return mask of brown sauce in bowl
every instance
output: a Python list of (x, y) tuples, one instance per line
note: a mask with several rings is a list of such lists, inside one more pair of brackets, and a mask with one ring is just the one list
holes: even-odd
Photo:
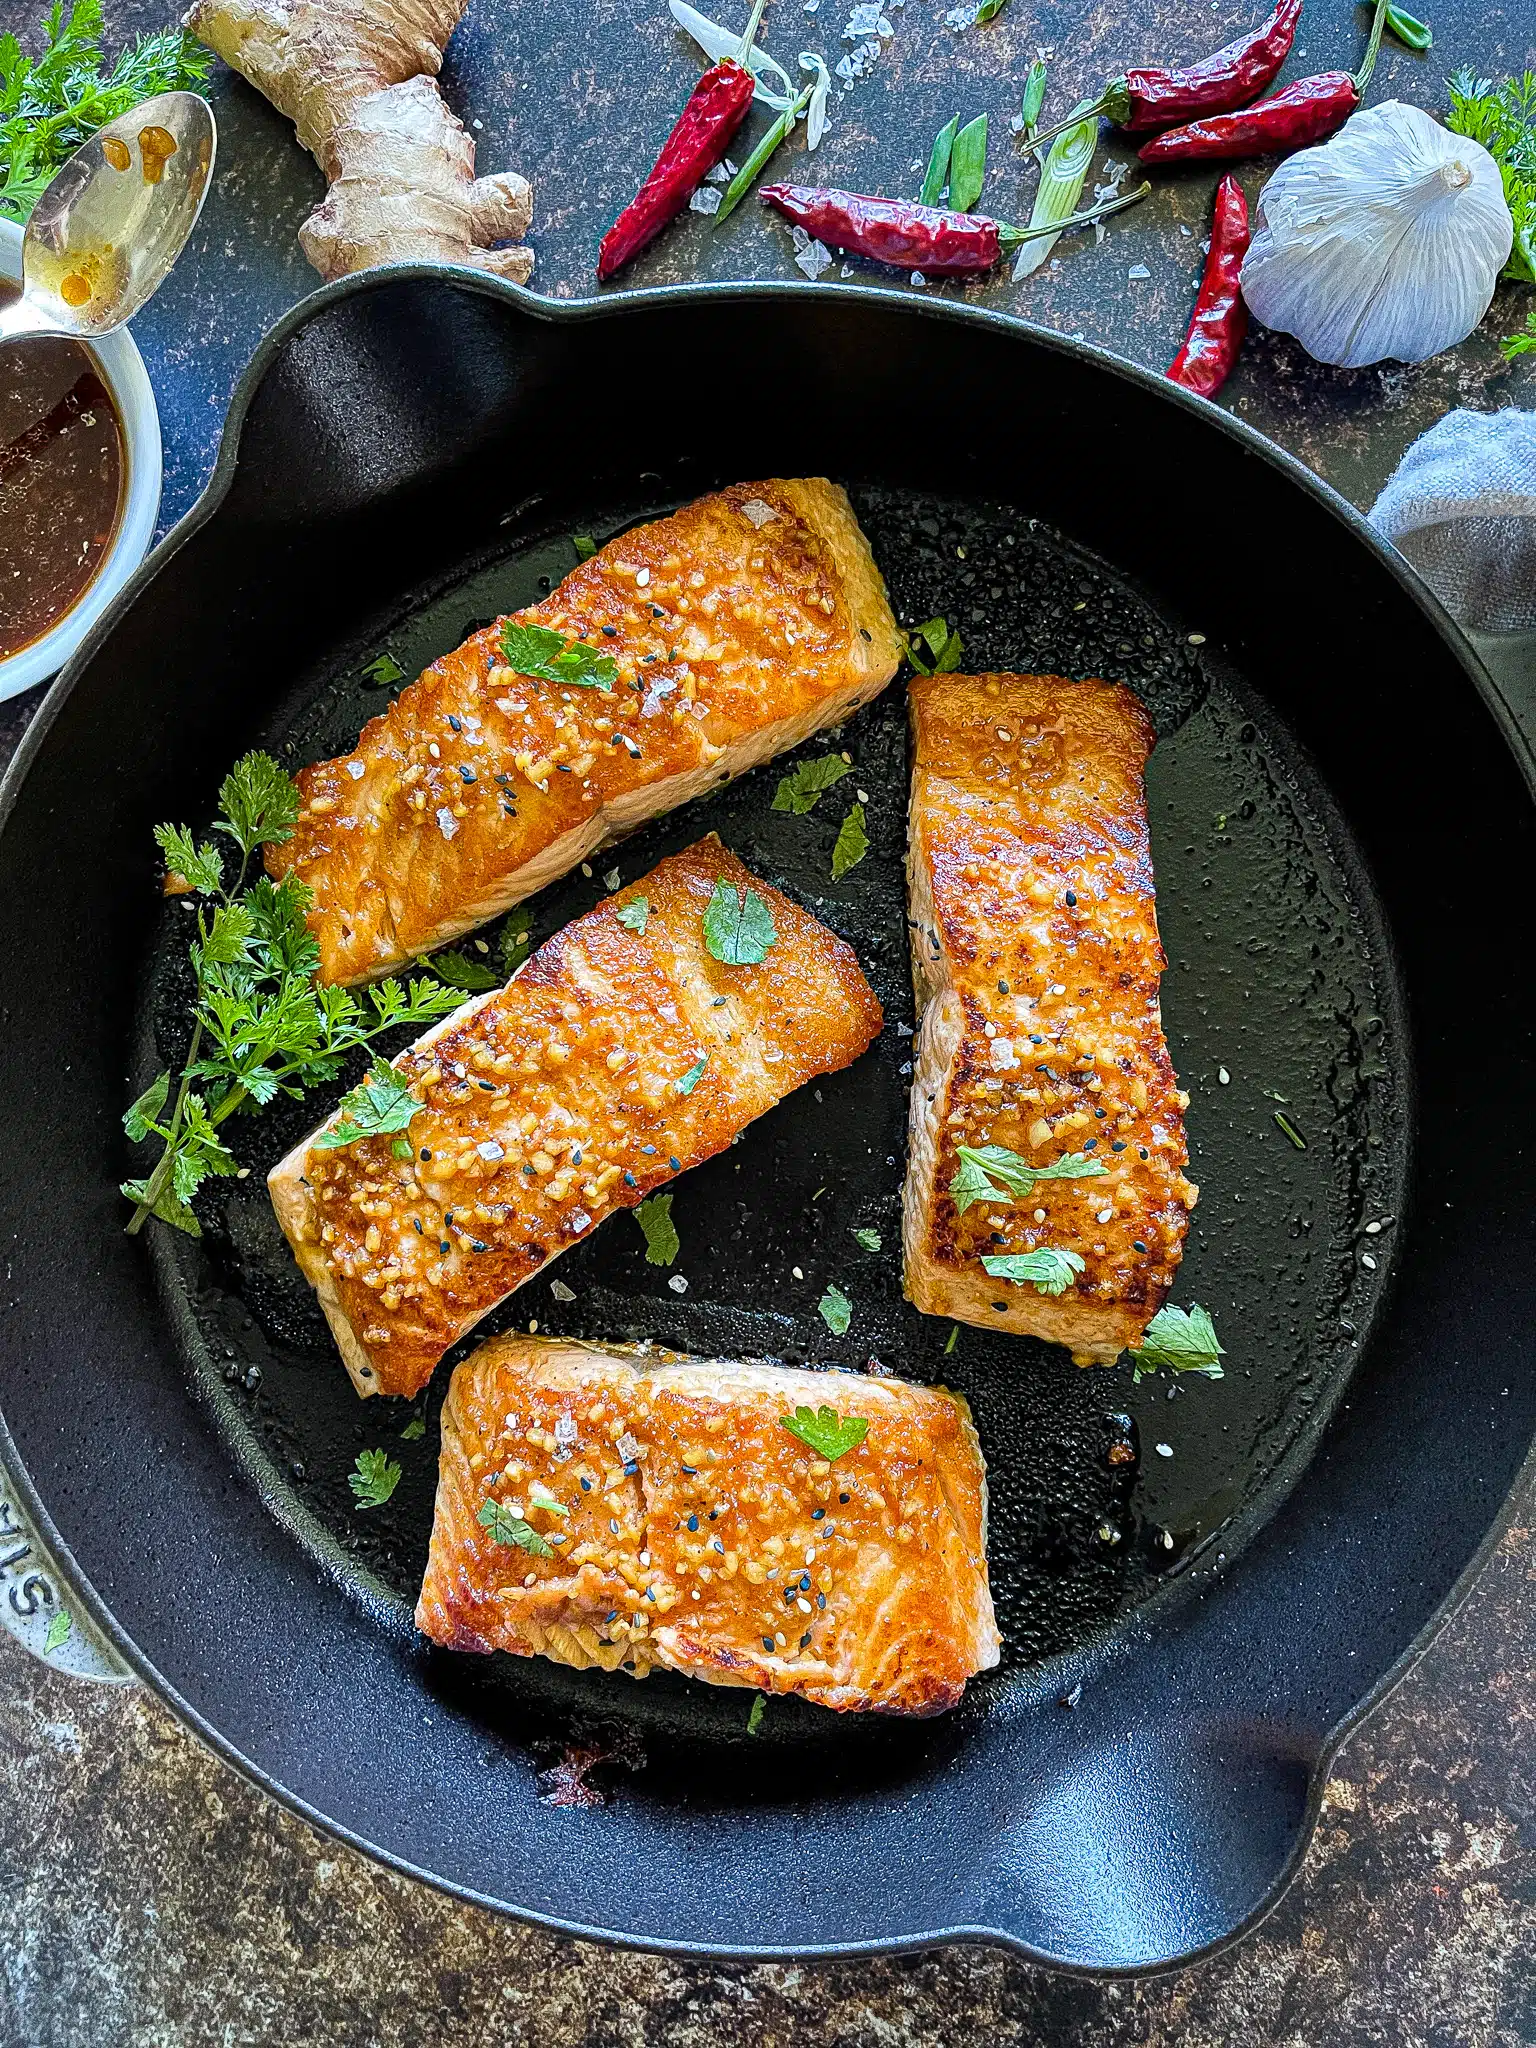
[[(91, 584), (113, 539), (120, 517), (126, 466), (121, 428), (114, 403), (88, 351), (78, 343), (56, 336), (33, 336), (0, 343), (0, 660), (35, 642), (71, 610)], [(12, 285), (0, 283), (0, 303), (16, 296)]]

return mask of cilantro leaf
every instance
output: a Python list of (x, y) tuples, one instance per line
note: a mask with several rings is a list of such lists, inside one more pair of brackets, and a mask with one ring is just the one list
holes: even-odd
[(532, 1555), (547, 1558), (556, 1555), (553, 1546), (523, 1519), (498, 1500), (487, 1497), (478, 1511), (477, 1520), (497, 1543), (510, 1547), (517, 1547)]
[(573, 547), (580, 561), (588, 561), (598, 552), (597, 544), (591, 536), (583, 534), (572, 534), (571, 539)]
[(497, 976), (491, 969), (459, 950), (447, 950), (436, 954), (421, 963), (449, 987), (468, 993), (483, 992), (500, 986)]
[(510, 912), (501, 932), (498, 949), (504, 979), (508, 979), (529, 956), (530, 944), (531, 911), (520, 905)]
[(869, 1227), (855, 1228), (852, 1233), (861, 1247), (867, 1251), (877, 1254), (882, 1248), (882, 1236), (879, 1230)]
[(1500, 345), (1501, 352), (1506, 362), (1512, 362), (1522, 355), (1536, 352), (1536, 311), (1528, 314), (1525, 328), (1501, 340)]
[(951, 1356), (956, 1350), (960, 1332), (958, 1324), (952, 1326), (950, 1334), (944, 1348), (944, 1356)]
[(729, 965), (761, 964), (777, 937), (771, 910), (763, 898), (749, 886), (740, 891), (722, 878), (717, 883), (704, 915), (703, 925), (706, 948), (716, 960)]
[(1130, 1354), (1137, 1380), (1161, 1367), (1177, 1372), (1195, 1372), (1211, 1378), (1224, 1377), (1219, 1360), (1225, 1354), (1217, 1339), (1212, 1318), (1207, 1310), (1196, 1304), (1188, 1311), (1172, 1306), (1163, 1307), (1149, 1323), (1142, 1345)]
[(852, 1304), (848, 1297), (834, 1284), (829, 1284), (818, 1306), (820, 1314), (830, 1331), (838, 1337), (846, 1334), (851, 1322)]
[(507, 622), (502, 629), (501, 646), (503, 661), (516, 673), (553, 684), (611, 691), (617, 675), (616, 661), (583, 642), (569, 639), (548, 627)]
[(944, 617), (934, 617), (902, 636), (909, 664), (920, 674), (948, 673), (956, 671), (963, 654), (963, 643), (957, 629), (952, 631)]
[(755, 1696), (746, 1725), (746, 1732), (749, 1737), (758, 1736), (764, 1716), (766, 1701), (764, 1695), (760, 1692)]
[(1058, 1296), (1074, 1284), (1075, 1276), (1085, 1270), (1085, 1261), (1075, 1252), (1046, 1247), (1028, 1253), (1005, 1255), (983, 1255), (981, 1263), (989, 1275), (1020, 1285), (1031, 1284), (1041, 1295)]
[(686, 1073), (677, 1080), (676, 1085), (680, 1095), (690, 1095), (703, 1075), (709, 1059), (707, 1051), (699, 1057)]
[(406, 1131), (423, 1104), (413, 1095), (409, 1081), (381, 1058), (375, 1057), (364, 1079), (343, 1100), (339, 1107), (339, 1122), (315, 1139), (316, 1149), (341, 1149), (366, 1137), (389, 1135)]
[(400, 1441), (413, 1441), (423, 1439), (427, 1430), (424, 1418), (420, 1415), (414, 1415), (400, 1433)]
[(222, 860), (217, 847), (209, 841), (197, 846), (192, 836), (184, 827), (168, 824), (153, 827), (153, 836), (164, 857), (168, 879), (174, 875), (179, 876), (193, 892), (205, 895), (215, 895), (222, 887), (223, 875)]
[(355, 1462), (355, 1470), (348, 1475), (348, 1483), (355, 1497), (355, 1511), (362, 1511), (383, 1505), (392, 1497), (402, 1474), (402, 1466), (381, 1449), (360, 1451)]
[(362, 675), (368, 685), (375, 688), (388, 688), (404, 680), (406, 672), (387, 649), (363, 667)]
[(255, 750), (238, 761), (220, 787), (219, 802), (222, 815), (213, 828), (233, 838), (247, 856), (263, 845), (282, 843), (291, 837), (303, 805), (298, 786), (271, 756)]
[(855, 802), (839, 829), (832, 856), (832, 875), (834, 880), (839, 879), (864, 858), (868, 850), (869, 843), (865, 828), (865, 811), (862, 803)]
[(1101, 1177), (1109, 1171), (1102, 1161), (1084, 1153), (1067, 1154), (1046, 1166), (1036, 1167), (1012, 1150), (994, 1145), (977, 1148), (962, 1145), (956, 1148), (961, 1165), (948, 1189), (961, 1215), (980, 1201), (1001, 1201), (1024, 1198), (1041, 1181)]
[(822, 794), (852, 772), (851, 765), (834, 753), (817, 759), (798, 763), (791, 773), (780, 779), (771, 806), (773, 810), (804, 816), (814, 809)]
[(637, 1205), (634, 1214), (645, 1238), (647, 1263), (663, 1267), (672, 1265), (680, 1249), (680, 1239), (671, 1219), (672, 1193), (651, 1196)]
[(161, 1074), (123, 1114), (123, 1127), (128, 1137), (135, 1142), (143, 1141), (153, 1130), (160, 1134), (158, 1120), (168, 1097), (170, 1085), (170, 1076), (168, 1071)]
[(824, 1404), (814, 1411), (808, 1405), (797, 1405), (793, 1416), (780, 1416), (780, 1425), (823, 1458), (830, 1462), (859, 1446), (867, 1435), (870, 1425), (866, 1418), (854, 1416), (841, 1418), (833, 1408)]
[(68, 1610), (60, 1608), (50, 1619), (44, 1639), (43, 1648), (45, 1654), (50, 1654), (62, 1647), (71, 1635), (73, 1626), (71, 1615)]
[(641, 895), (636, 897), (616, 913), (617, 921), (637, 934), (643, 934), (647, 925), (650, 909), (648, 899)]

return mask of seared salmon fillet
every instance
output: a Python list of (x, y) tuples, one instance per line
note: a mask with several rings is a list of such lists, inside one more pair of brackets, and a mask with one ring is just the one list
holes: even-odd
[[(903, 1199), (906, 1292), (921, 1311), (1065, 1344), (1079, 1363), (1108, 1363), (1139, 1342), (1171, 1287), (1197, 1191), (1186, 1177), (1185, 1107), (1161, 1029), (1158, 976), (1166, 964), (1157, 929), (1143, 775), (1155, 734), (1134, 694), (1115, 683), (1011, 675), (937, 675), (911, 684), (914, 759), (909, 838), (910, 925), (921, 1036), (911, 1097), (909, 1164)], [(1055, 1250), (1069, 1260), (1032, 1263), (1049, 1285), (989, 1273), (982, 1261)]]
[[(760, 882), (711, 835), (552, 936), (502, 988), (469, 1000), (392, 1063), (421, 1102), (407, 1132), (364, 1137), (335, 1150), (316, 1143), (340, 1122), (335, 1114), (273, 1169), (268, 1185), (282, 1227), (322, 1306), (359, 1393), (415, 1394), (448, 1348), (494, 1306), (600, 1223), (726, 1147), (747, 1124), (806, 1081), (849, 1065), (880, 1032), (882, 1012), (849, 947), (776, 890)], [(751, 890), (771, 915), (774, 937), (761, 964), (725, 965), (706, 944), (705, 912), (721, 882), (743, 906)]]
[[(417, 1628), (450, 1649), (532, 1655), (644, 1677), (658, 1667), (724, 1685), (795, 1694), (832, 1708), (930, 1716), (956, 1704), (969, 1677), (998, 1663), (1000, 1643), (986, 1574), (986, 1473), (967, 1405), (947, 1390), (752, 1363), (707, 1362), (512, 1336), (491, 1340), (455, 1369), (443, 1412), (439, 1478), (429, 1558), (416, 1613)], [(830, 1461), (784, 1426), (798, 1407), (866, 1421), (862, 1440)]]
[(517, 673), (507, 660), (501, 619), (431, 666), (364, 729), (353, 752), (299, 772), (303, 808), (293, 837), (265, 854), (273, 878), (292, 873), (310, 889), (322, 982), (355, 983), (374, 979), (512, 907), (621, 835), (843, 720), (887, 685), (897, 670), (901, 644), (881, 580), (843, 490), (815, 478), (735, 485), (611, 541), (511, 623), (549, 630), (611, 662), (614, 674), (587, 686)]

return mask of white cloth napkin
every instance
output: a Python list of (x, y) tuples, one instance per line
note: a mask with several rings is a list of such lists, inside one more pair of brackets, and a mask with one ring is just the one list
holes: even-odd
[(1536, 412), (1506, 409), (1495, 412), (1454, 411), (1426, 432), (1409, 449), (1370, 512), (1371, 522), (1413, 565), (1457, 622), (1476, 636), (1536, 632)]

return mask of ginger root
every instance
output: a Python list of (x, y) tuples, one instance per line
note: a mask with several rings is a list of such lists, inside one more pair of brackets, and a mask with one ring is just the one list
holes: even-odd
[(299, 230), (304, 253), (326, 280), (389, 261), (467, 264), (522, 283), (532, 273), (533, 253), (525, 246), (491, 247), (523, 236), (531, 220), (532, 187), (513, 171), (475, 177), (475, 143), (448, 107), (436, 82), (443, 53), (467, 0), (194, 0), (184, 24), (286, 115), (328, 179), (328, 195)]

